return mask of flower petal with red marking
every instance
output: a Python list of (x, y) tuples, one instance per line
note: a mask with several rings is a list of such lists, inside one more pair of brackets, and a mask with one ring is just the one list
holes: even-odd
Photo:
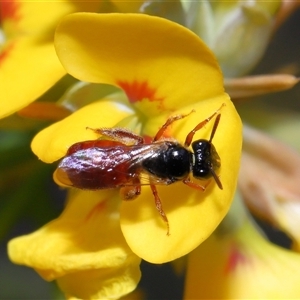
[(68, 73), (83, 81), (112, 84), (121, 88), (127, 93), (128, 99), (132, 103), (147, 116), (152, 116), (165, 111), (173, 111), (181, 107), (223, 94), (222, 75), (213, 54), (197, 36), (186, 28), (165, 19), (146, 15), (132, 14), (98, 14), (79, 13), (66, 16), (57, 29), (55, 39), (55, 45), (58, 56)]
[[(221, 160), (220, 179), (223, 185), (223, 191), (219, 188), (216, 182), (212, 179), (205, 192), (187, 187), (181, 182), (168, 186), (157, 186), (164, 210), (169, 220), (171, 236), (167, 236), (167, 227), (156, 209), (152, 193), (148, 186), (142, 186), (142, 194), (137, 200), (122, 203), (121, 212), (121, 227), (126, 240), (135, 254), (150, 262), (161, 263), (175, 259), (186, 254), (195, 248), (211, 234), (228, 211), (236, 185), (241, 149), (241, 123), (238, 115), (228, 96), (223, 90), (221, 73), (212, 54), (196, 35), (179, 25), (163, 19), (144, 15), (124, 14), (101, 15), (82, 13), (67, 16), (58, 27), (55, 41), (57, 52), (68, 72), (82, 80), (93, 82), (106, 83), (122, 87), (128, 97), (128, 107), (136, 108), (136, 114), (132, 111), (121, 112), (115, 102), (101, 101), (80, 110), (64, 120), (42, 131), (34, 140), (32, 146), (36, 154), (44, 161), (51, 162), (65, 155), (67, 148), (75, 142), (98, 138), (92, 131), (89, 138), (85, 130), (86, 126), (94, 128), (118, 126), (133, 129), (128, 125), (133, 118), (141, 125), (137, 133), (153, 137), (171, 114), (186, 114), (195, 111), (183, 120), (177, 121), (168, 128), (166, 135), (183, 143), (188, 133), (200, 122), (205, 120), (219, 109), (222, 117), (213, 141)], [(214, 118), (195, 135), (195, 140), (201, 138), (210, 139)], [(72, 126), (76, 126), (77, 130), (71, 130)], [(131, 33), (124, 35), (124, 31)], [(199, 85), (200, 80), (204, 85)]]

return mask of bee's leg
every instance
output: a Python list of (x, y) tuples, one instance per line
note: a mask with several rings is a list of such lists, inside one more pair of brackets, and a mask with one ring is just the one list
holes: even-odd
[(153, 194), (154, 196), (155, 204), (156, 208), (164, 221), (166, 222), (167, 226), (167, 233), (168, 237), (170, 235), (170, 231), (169, 222), (167, 217), (163, 209), (161, 200), (160, 199), (155, 185), (151, 184), (150, 186)]
[(203, 121), (198, 124), (186, 137), (186, 139), (184, 144), (187, 148), (190, 145), (193, 140), (194, 134), (199, 130), (205, 126), (211, 119), (217, 115), (213, 128), (211, 134), (210, 139), (209, 141), (211, 142), (213, 138), (219, 123), (221, 115), (220, 116), (220, 111), (223, 106), (225, 106), (224, 102), (222, 105), (222, 106), (209, 117)]
[(169, 117), (165, 123), (164, 123), (155, 136), (153, 140), (153, 142), (158, 140), (161, 139), (164, 133), (171, 124), (176, 121), (184, 118), (188, 116), (193, 112), (195, 112), (195, 110), (192, 110), (190, 113), (186, 114), (182, 114)]
[(191, 181), (189, 177), (185, 179), (184, 178), (183, 183), (190, 187), (201, 191), (205, 191), (210, 182), (209, 180), (208, 183), (204, 186), (203, 186), (192, 181)]
[(126, 201), (133, 200), (141, 194), (141, 186), (125, 186), (120, 189), (120, 194), (122, 198), (122, 199)]
[(87, 129), (93, 130), (95, 133), (108, 137), (113, 140), (116, 141), (120, 142), (126, 145), (135, 145), (141, 144), (145, 143), (143, 137), (136, 134), (127, 129), (123, 128), (103, 128), (95, 129), (87, 127)]
[(128, 181), (128, 185), (126, 185), (120, 188), (120, 194), (122, 198), (122, 199), (127, 201), (129, 200), (133, 200), (138, 196), (141, 194), (141, 189), (140, 180), (138, 176), (134, 176), (131, 180)]

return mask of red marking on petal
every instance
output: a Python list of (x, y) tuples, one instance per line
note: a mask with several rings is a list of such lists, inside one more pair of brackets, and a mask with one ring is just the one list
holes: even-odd
[(149, 87), (147, 82), (139, 82), (135, 81), (131, 82), (122, 81), (118, 81), (117, 84), (124, 90), (128, 97), (130, 101), (130, 102), (134, 102), (141, 101), (146, 98), (152, 101), (155, 99), (155, 90)]
[(240, 251), (238, 246), (234, 245), (233, 245), (230, 252), (228, 260), (226, 267), (225, 265), (224, 273), (227, 274), (231, 272), (234, 272), (238, 266), (238, 265), (246, 263), (248, 261), (246, 257)]
[(163, 99), (161, 98), (157, 98), (156, 95), (156, 91), (155, 89), (150, 87), (147, 81), (137, 82), (139, 81), (134, 80), (133, 82), (123, 81), (119, 80), (121, 81), (117, 81), (117, 85), (122, 89), (125, 91), (130, 102), (133, 103), (141, 101), (146, 100), (153, 102), (157, 101), (158, 103), (159, 101), (159, 108), (162, 108), (162, 103)]
[(11, 44), (9, 44), (5, 49), (4, 48), (0, 54), (0, 64), (9, 56), (9, 52), (12, 50), (13, 46), (12, 42)]
[(20, 19), (19, 10), (18, 11), (20, 3), (19, 1), (9, 0), (5, 0), (7, 1), (1, 1), (0, 4), (0, 20), (11, 19), (17, 21)]
[(97, 214), (105, 209), (106, 204), (104, 203), (107, 201), (101, 201), (101, 202), (94, 206), (91, 210), (87, 215), (85, 219), (85, 221), (88, 221), (93, 215)]

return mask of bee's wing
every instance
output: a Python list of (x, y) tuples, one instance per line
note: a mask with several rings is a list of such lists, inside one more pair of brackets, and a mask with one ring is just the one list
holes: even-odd
[[(141, 165), (144, 160), (155, 155), (160, 151), (164, 151), (165, 147), (163, 143), (154, 143), (152, 144), (146, 144), (130, 146), (120, 145), (113, 147), (93, 147), (79, 150), (63, 158), (53, 176), (55, 182), (62, 186), (75, 187), (82, 189), (92, 190), (123, 187), (122, 186), (153, 184), (165, 184), (161, 180), (143, 172)], [(141, 180), (136, 180), (138, 176)]]

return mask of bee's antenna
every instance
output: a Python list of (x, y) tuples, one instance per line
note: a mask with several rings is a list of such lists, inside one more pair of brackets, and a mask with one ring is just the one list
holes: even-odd
[(221, 115), (222, 114), (218, 114), (215, 120), (212, 130), (209, 141), (211, 143), (216, 131), (220, 121)]
[(215, 172), (213, 169), (214, 168), (210, 168), (211, 173), (215, 181), (220, 189), (222, 190), (223, 188), (222, 184), (219, 177)]

